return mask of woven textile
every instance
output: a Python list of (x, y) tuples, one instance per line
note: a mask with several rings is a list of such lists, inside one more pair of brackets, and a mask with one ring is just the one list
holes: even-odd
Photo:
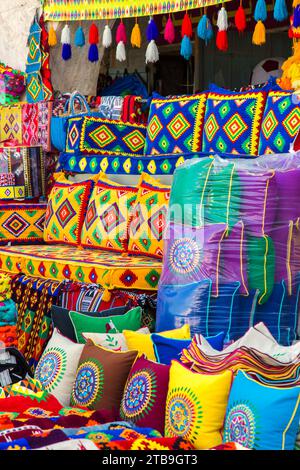
[(9, 173), (10, 172), (6, 173), (1, 173), (0, 176), (0, 186), (15, 186), (15, 177), (13, 173)]
[(18, 105), (14, 106), (8, 106), (10, 107), (5, 106), (0, 108), (0, 141), (2, 142), (10, 140), (16, 140), (21, 146), (22, 142), (22, 116), (21, 107)]
[(34, 204), (20, 204), (0, 205), (0, 244), (7, 244), (8, 242), (17, 243), (26, 243), (43, 242), (43, 232), (46, 207), (46, 203)]
[(146, 126), (142, 125), (126, 123), (98, 118), (89, 116), (79, 117), (70, 118), (68, 122), (68, 129), (66, 147), (66, 153), (78, 153), (110, 155), (120, 154), (128, 156), (132, 156), (143, 153), (145, 142)]
[(259, 155), (275, 153), (287, 153), (296, 136), (300, 129), (300, 112), (299, 103), (296, 98), (291, 92), (281, 91), (270, 91), (267, 98), (262, 124), (259, 141)]
[(52, 305), (59, 294), (61, 286), (61, 283), (48, 280), (43, 280), (22, 275), (18, 275), (12, 281), (12, 297), (18, 307), (18, 319), (17, 323), (18, 345), (18, 349), (29, 363), (30, 367), (34, 370), (52, 331), (50, 313)]
[(179, 97), (159, 99), (153, 99), (150, 108), (145, 149), (144, 153), (153, 155), (157, 154), (197, 152), (201, 150), (201, 146), (203, 126), (203, 121), (205, 110), (206, 98), (207, 94), (194, 95)]
[(41, 39), (40, 43), (41, 53), (41, 74), (43, 86), (44, 101), (49, 101), (53, 99), (53, 88), (51, 80), (50, 59), (50, 48), (48, 40), (48, 31), (47, 31), (44, 19), (44, 15), (42, 14), (39, 20), (39, 24), (41, 29)]
[(130, 213), (131, 209), (135, 202), (138, 189), (134, 187), (122, 186), (106, 179), (100, 180), (95, 186), (90, 199), (83, 226), (81, 237), (81, 243), (83, 247), (98, 248), (119, 252), (125, 251), (127, 244), (127, 235)]
[(126, 290), (136, 289), (156, 291), (161, 271), (162, 261), (142, 256), (134, 257), (106, 251), (81, 249), (70, 246), (56, 244), (55, 246), (49, 245), (4, 247), (0, 248), (0, 270), (10, 273), (17, 273), (22, 272), (30, 276), (36, 276), (47, 279), (58, 280), (68, 279), (73, 281), (97, 283), (101, 286), (108, 289), (120, 288)]
[(139, 437), (141, 438), (130, 439), (122, 441), (102, 442), (96, 443), (97, 447), (101, 450), (131, 450), (152, 451), (156, 450), (160, 451), (165, 450), (179, 450), (184, 451), (189, 450), (193, 450), (194, 446), (186, 440), (179, 437), (175, 438), (147, 438)]
[(0, 344), (5, 347), (18, 347), (17, 333), (17, 329), (16, 326), (4, 326), (0, 327)]
[(251, 92), (240, 94), (234, 94), (208, 93), (205, 115), (205, 122), (203, 135), (202, 152), (211, 152), (253, 155), (258, 155), (259, 134), (263, 115), (266, 94), (263, 92)]

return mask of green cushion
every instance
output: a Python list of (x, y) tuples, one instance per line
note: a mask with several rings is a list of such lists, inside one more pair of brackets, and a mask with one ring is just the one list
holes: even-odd
[(129, 330), (136, 331), (141, 328), (141, 319), (142, 311), (141, 307), (137, 307), (130, 310), (123, 315), (118, 315), (106, 317), (92, 317), (78, 312), (72, 311), (70, 312), (70, 316), (75, 332), (78, 343), (85, 343), (82, 333), (86, 332), (91, 333), (107, 333), (108, 328), (107, 327), (109, 324), (109, 333), (115, 333), (122, 332), (124, 329)]
[(255, 289), (259, 289), (260, 293), (260, 296), (258, 300), (259, 304), (263, 304), (267, 301), (271, 294), (274, 286), (275, 272), (275, 253), (273, 240), (267, 236), (258, 237), (252, 236), (247, 236), (247, 267), (249, 290)]

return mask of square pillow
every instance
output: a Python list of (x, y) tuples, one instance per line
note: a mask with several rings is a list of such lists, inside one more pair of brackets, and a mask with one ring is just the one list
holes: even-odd
[(68, 181), (61, 173), (57, 178), (49, 196), (47, 208), (45, 216), (45, 221), (43, 237), (45, 242), (52, 244), (62, 243), (76, 246), (80, 244), (81, 231), (90, 196), (94, 183), (92, 179), (76, 183)]
[(137, 356), (137, 351), (116, 352), (105, 349), (93, 344), (89, 339), (84, 347), (80, 358), (74, 383), (71, 396), (70, 406), (83, 407), (92, 410), (111, 410), (112, 412), (119, 411), (125, 384), (132, 366)]
[(129, 217), (131, 209), (136, 199), (138, 188), (121, 185), (112, 181), (100, 179), (96, 184), (92, 193), (87, 210), (82, 229), (81, 238), (81, 246), (89, 248), (94, 248), (108, 250), (116, 252), (122, 252), (127, 248), (128, 230)]
[(226, 153), (246, 155), (258, 155), (259, 133), (263, 115), (266, 96), (266, 92), (253, 92), (237, 94), (227, 94), (210, 92), (208, 95), (204, 121), (205, 122), (203, 134), (202, 151), (207, 152)]
[(169, 374), (170, 366), (158, 364), (148, 360), (143, 356), (137, 359), (132, 367), (125, 386), (120, 408), (120, 415), (122, 419), (132, 422), (135, 426), (146, 427), (150, 427), (159, 431), (163, 436), (164, 432), (165, 411), (167, 392), (168, 394)]
[(166, 405), (165, 428), (165, 437), (173, 437), (178, 436), (186, 439), (194, 445), (196, 449), (206, 449), (222, 444), (222, 439), (221, 433), (225, 416), (227, 403), (232, 381), (232, 371), (226, 371), (221, 374), (211, 375), (206, 375), (193, 372), (188, 369), (176, 361), (171, 362), (169, 386)]
[(52, 336), (35, 369), (35, 379), (39, 380), (43, 388), (57, 398), (63, 406), (69, 406), (70, 396), (75, 378), (78, 364), (83, 349), (83, 345), (74, 343), (59, 333), (57, 329), (54, 329)]
[[(82, 335), (86, 341), (89, 339), (93, 341), (93, 343), (103, 347), (110, 350), (117, 351), (127, 351), (128, 348), (125, 337), (123, 333), (88, 333), (84, 332)], [(145, 327), (138, 330), (137, 329), (137, 333), (146, 335), (150, 334), (149, 328)]]
[(141, 319), (142, 311), (141, 307), (137, 307), (130, 310), (123, 315), (119, 315), (100, 318), (94, 317), (88, 317), (88, 315), (70, 311), (70, 318), (75, 331), (77, 341), (80, 343), (86, 343), (82, 335), (83, 332), (98, 333), (116, 333), (121, 332), (125, 329), (130, 329), (135, 331), (141, 328)]
[(206, 97), (205, 92), (197, 95), (190, 95), (167, 98), (157, 98), (152, 100), (150, 108), (147, 129), (146, 141), (144, 153), (152, 155), (159, 154), (166, 154), (187, 153), (201, 151), (201, 147), (203, 126), (203, 120), (205, 111)]
[(259, 155), (278, 153), (285, 153), (289, 152), (290, 147), (300, 129), (300, 110), (298, 100), (294, 100), (293, 91), (270, 91), (267, 98), (262, 123), (259, 139)]
[(299, 426), (300, 410), (300, 387), (296, 386), (289, 388), (277, 388), (274, 386), (267, 386), (255, 381), (243, 371), (239, 371), (234, 380), (230, 394), (227, 407), (224, 429), (224, 442), (229, 442), (234, 441), (250, 449), (263, 450), (293, 450), (295, 445), (297, 432)]
[[(149, 360), (156, 361), (153, 343), (151, 334), (148, 335), (142, 334), (137, 331), (124, 330), (123, 332), (126, 342), (127, 346), (129, 350), (136, 350), (140, 353), (145, 355)], [(172, 330), (164, 331), (159, 334), (169, 338), (186, 339), (190, 339), (190, 328), (187, 324), (179, 328)]]
[(169, 203), (170, 191), (170, 186), (163, 185), (149, 175), (142, 174), (139, 184), (139, 188), (135, 205), (132, 210), (132, 215), (129, 228), (129, 237), (128, 252), (132, 254), (138, 254), (145, 255), (161, 259), (163, 254), (163, 236), (166, 225), (166, 221)]

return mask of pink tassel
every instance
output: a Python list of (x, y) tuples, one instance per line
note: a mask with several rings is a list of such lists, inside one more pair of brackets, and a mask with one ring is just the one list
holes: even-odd
[(127, 41), (127, 38), (126, 29), (124, 24), (122, 20), (118, 26), (116, 33), (116, 40), (117, 44), (122, 41), (125, 45)]
[(170, 15), (166, 24), (164, 35), (164, 39), (170, 44), (174, 43), (175, 39), (175, 28)]

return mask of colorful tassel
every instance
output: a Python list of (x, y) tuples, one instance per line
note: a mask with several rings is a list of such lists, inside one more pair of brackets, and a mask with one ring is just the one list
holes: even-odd
[(222, 6), (218, 13), (217, 23), (218, 29), (218, 31), (216, 39), (216, 45), (218, 49), (224, 52), (228, 51), (228, 38), (227, 34), (228, 24), (228, 17), (226, 9)]
[(88, 55), (88, 60), (91, 62), (97, 62), (99, 59), (99, 54), (97, 44), (91, 44), (89, 48)]
[(190, 38), (186, 35), (182, 38), (180, 54), (187, 60), (188, 60), (191, 58), (192, 54), (192, 44)]
[(220, 7), (222, 8), (218, 11), (217, 26), (220, 31), (224, 31), (228, 29), (228, 16), (225, 7)]
[(150, 41), (155, 40), (158, 38), (159, 34), (159, 32), (156, 24), (153, 18), (151, 17), (148, 23), (146, 33), (147, 40), (150, 42)]
[(285, 21), (288, 17), (288, 12), (286, 2), (286, 0), (275, 0), (274, 11), (274, 19), (279, 22)]
[(175, 39), (175, 30), (173, 22), (171, 18), (171, 16), (169, 16), (168, 21), (167, 21), (164, 33), (164, 39), (170, 44), (174, 43)]
[(117, 44), (116, 53), (116, 60), (122, 62), (126, 61), (126, 54), (125, 45), (123, 41), (121, 41)]
[(152, 39), (149, 43), (147, 47), (146, 54), (146, 64), (151, 63), (155, 63), (159, 61), (159, 54), (157, 46), (154, 39)]
[(70, 34), (70, 30), (68, 25), (65, 25), (63, 29), (61, 34), (62, 52), (62, 59), (66, 61), (70, 59), (71, 59), (72, 55), (71, 46)]
[(235, 25), (239, 33), (243, 33), (245, 30), (247, 25), (246, 20), (246, 16), (245, 11), (242, 5), (242, 1), (235, 15)]
[(50, 47), (55, 47), (57, 44), (57, 37), (56, 32), (52, 24), (49, 30), (48, 37), (48, 43)]
[(107, 24), (106, 23), (104, 30), (102, 40), (102, 46), (105, 48), (109, 48), (112, 44), (112, 34), (110, 26)]
[(99, 59), (99, 55), (98, 48), (97, 44), (99, 43), (99, 31), (95, 23), (92, 23), (92, 24), (89, 30), (89, 43), (90, 45), (88, 53), (88, 60), (93, 63), (98, 61)]
[(181, 35), (183, 39), (186, 35), (188, 38), (192, 38), (193, 33), (193, 29), (192, 24), (190, 17), (186, 11), (182, 24), (181, 33)]
[(254, 31), (252, 39), (252, 43), (259, 46), (265, 44), (266, 40), (266, 32), (264, 24), (261, 20), (259, 20), (256, 25)]
[(217, 33), (216, 41), (216, 45), (219, 50), (226, 52), (228, 49), (228, 39), (227, 32), (226, 30), (220, 31), (220, 29)]
[(198, 24), (197, 30), (197, 34), (200, 39), (204, 40), (206, 44), (213, 38), (213, 30), (212, 25), (209, 19), (205, 13), (201, 18)]
[(62, 45), (62, 59), (65, 61), (70, 60), (72, 56), (71, 45), (66, 43)]
[(300, 25), (300, 5), (299, 5), (294, 9), (293, 18), (293, 26), (294, 28), (298, 28)]
[(85, 36), (82, 28), (80, 25), (76, 31), (74, 40), (75, 46), (79, 47), (83, 47), (85, 44)]
[(254, 18), (256, 22), (261, 21), (263, 22), (266, 21), (267, 17), (267, 9), (265, 0), (258, 0), (256, 4), (255, 10), (254, 13)]
[(300, 6), (300, 0), (293, 0), (293, 5), (292, 3), (293, 8), (296, 8), (299, 4)]
[(141, 47), (142, 41), (140, 28), (138, 22), (136, 21), (135, 25), (132, 30), (131, 37), (131, 43), (132, 47), (142, 48)]
[(126, 29), (124, 24), (122, 20), (121, 20), (118, 26), (116, 33), (116, 40), (117, 44), (122, 41), (124, 44), (124, 46), (127, 42), (127, 38)]

